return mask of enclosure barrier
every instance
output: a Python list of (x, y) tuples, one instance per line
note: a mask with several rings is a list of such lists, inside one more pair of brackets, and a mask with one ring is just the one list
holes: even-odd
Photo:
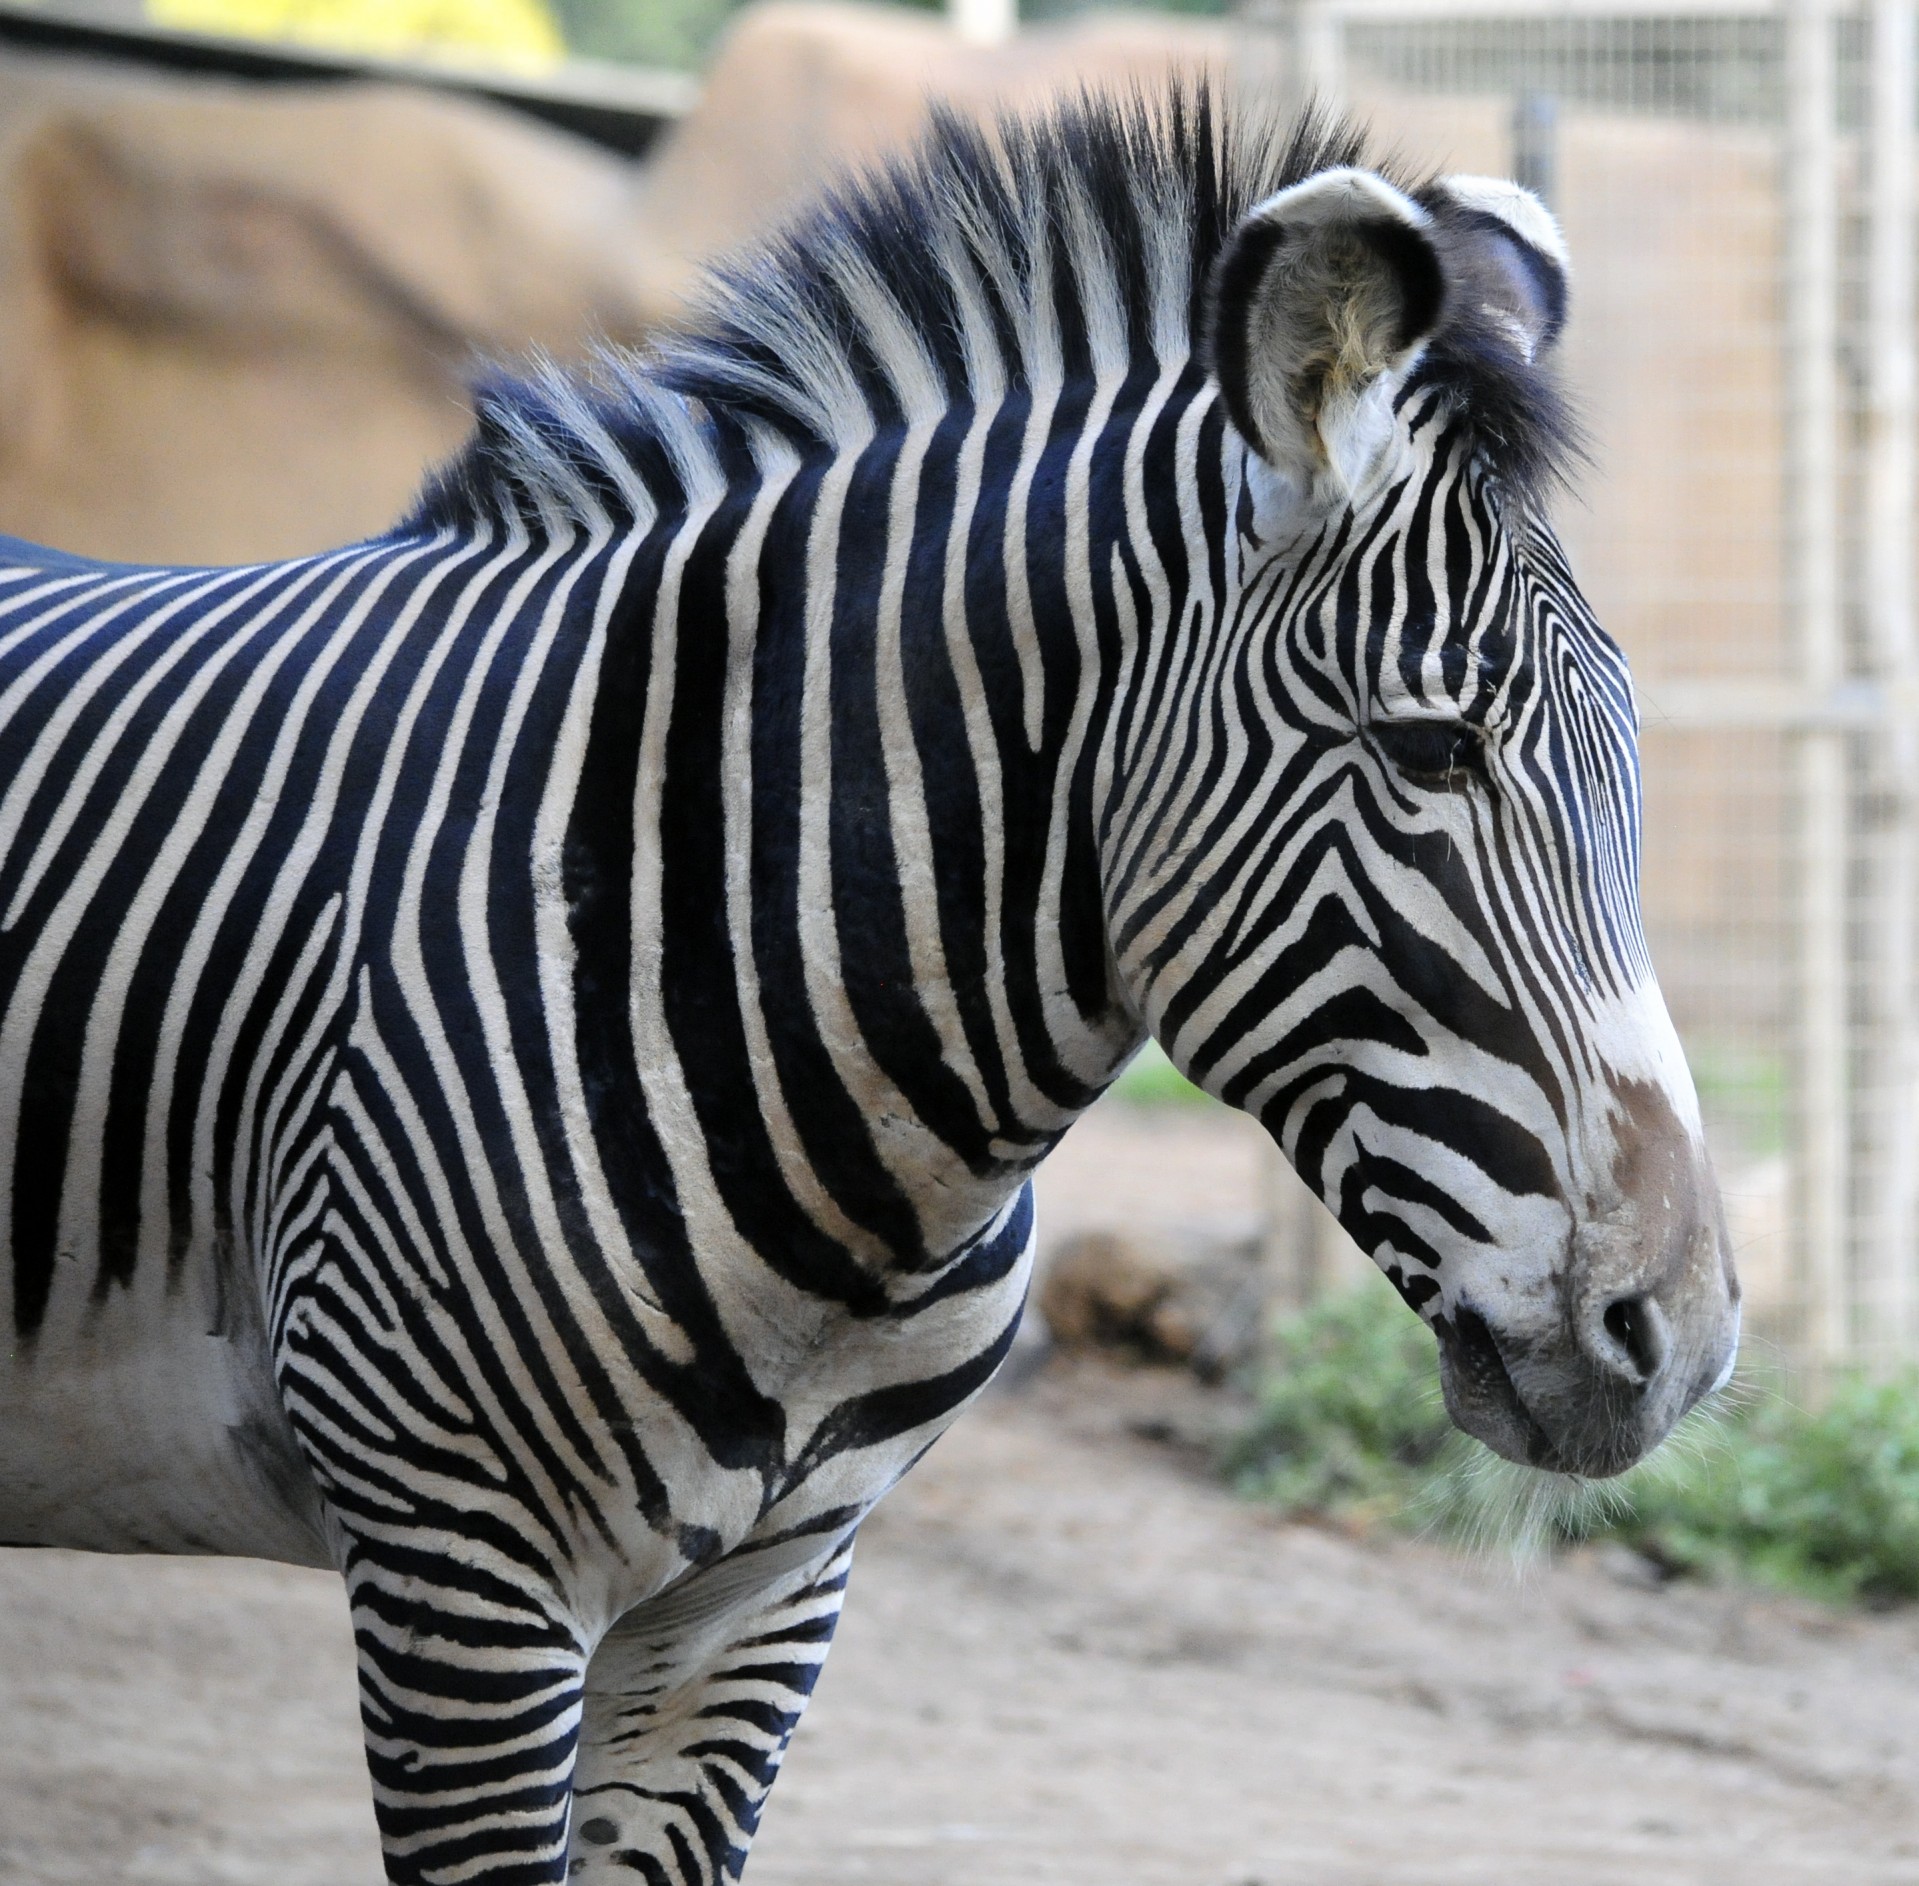
[[(1251, 86), (1346, 104), (1413, 163), (1516, 175), (1546, 196), (1565, 224), (1576, 270), (1568, 365), (1594, 435), (1594, 463), (1560, 522), (1599, 615), (1633, 657), (1645, 727), (1645, 912), (1655, 960), (1698, 1078), (1757, 1340), (1811, 1375), (1919, 1360), (1919, 1006), (1914, 981), (1919, 835), (1919, 650), (1915, 649), (1915, 21), (1914, 0), (1874, 0), (1864, 12), (1816, 0), (1548, 5), (1506, 0), (1246, 0), (1240, 69)], [(1306, 1208), (1275, 1179), (1275, 1223), (1303, 1296), (1328, 1272), (1329, 1230), (1302, 1239)]]

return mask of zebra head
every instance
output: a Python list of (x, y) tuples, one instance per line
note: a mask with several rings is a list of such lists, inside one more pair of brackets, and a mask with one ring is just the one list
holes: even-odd
[(1111, 828), (1106, 867), (1118, 970), (1139, 1010), (1192, 1079), (1261, 1119), (1307, 1181), (1439, 1336), (1446, 1404), (1456, 1423), (1506, 1457), (1601, 1476), (1628, 1467), (1731, 1370), (1739, 1298), (1690, 1076), (1650, 966), (1638, 909), (1636, 713), (1626, 659), (1586, 607), (1542, 510), (1552, 451), (1567, 431), (1549, 360), (1566, 308), (1568, 266), (1557, 226), (1536, 198), (1510, 184), (1455, 178), (1405, 192), (1369, 170), (1334, 167), (1268, 197), (1239, 222), (1212, 273), (1209, 368), (1231, 427), (1221, 429), (1225, 536), (1201, 686), (1186, 691), (1183, 765), (1162, 765)]

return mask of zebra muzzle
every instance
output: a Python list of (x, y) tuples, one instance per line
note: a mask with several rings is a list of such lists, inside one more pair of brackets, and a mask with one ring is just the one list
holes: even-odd
[(1450, 1314), (1433, 1319), (1440, 1346), (1442, 1389), (1448, 1414), (1456, 1426), (1507, 1459), (1548, 1470), (1564, 1470), (1557, 1443), (1523, 1399), (1493, 1330), (1475, 1309), (1462, 1305)]

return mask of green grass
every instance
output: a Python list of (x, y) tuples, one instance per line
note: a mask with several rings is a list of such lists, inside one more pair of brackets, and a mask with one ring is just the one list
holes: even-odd
[(1434, 1337), (1399, 1301), (1362, 1285), (1279, 1325), (1261, 1376), (1256, 1416), (1228, 1448), (1225, 1467), (1238, 1490), (1291, 1511), (1398, 1520), (1407, 1517), (1435, 1481), (1454, 1434), (1439, 1398)]
[(1433, 1338), (1383, 1287), (1362, 1286), (1281, 1325), (1258, 1381), (1256, 1411), (1226, 1453), (1225, 1470), (1240, 1491), (1293, 1512), (1333, 1515), (1487, 1543), (1554, 1544), (1602, 1535), (1625, 1541), (1673, 1574), (1740, 1580), (1832, 1601), (1901, 1602), (1919, 1598), (1919, 1373), (1884, 1381), (1841, 1379), (1816, 1409), (1797, 1405), (1777, 1382), (1753, 1377), (1698, 1415), (1648, 1462), (1617, 1480), (1592, 1487), (1505, 1467), (1449, 1428), (1438, 1394)]

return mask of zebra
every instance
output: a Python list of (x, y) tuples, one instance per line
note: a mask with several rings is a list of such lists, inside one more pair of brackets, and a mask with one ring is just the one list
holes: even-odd
[(0, 1374), (0, 1539), (92, 1550), (248, 1554), (343, 1574), (385, 1870), (396, 1886), (734, 1879), (834, 1631), (859, 1520), (993, 1375), (1014, 1336), (1034, 1254), (1031, 1172), (1151, 1033), (1194, 1081), (1255, 1117), (1438, 1337), (1446, 1405), (1461, 1428), (1535, 1468), (1604, 1477), (1634, 1462), (1731, 1369), (1739, 1301), (1691, 1084), (1639, 924), (1637, 725), (1626, 661), (1583, 602), (1547, 519), (1579, 436), (1553, 365), (1570, 272), (1553, 218), (1513, 184), (1393, 173), (1330, 120), (1280, 127), (1183, 84), (979, 127), (955, 119), (721, 268), (684, 328), (647, 351), (485, 377), (471, 441), (390, 533), (331, 553), (237, 569), (110, 566), (9, 539), (0, 558), (0, 1159), (13, 1339)]

